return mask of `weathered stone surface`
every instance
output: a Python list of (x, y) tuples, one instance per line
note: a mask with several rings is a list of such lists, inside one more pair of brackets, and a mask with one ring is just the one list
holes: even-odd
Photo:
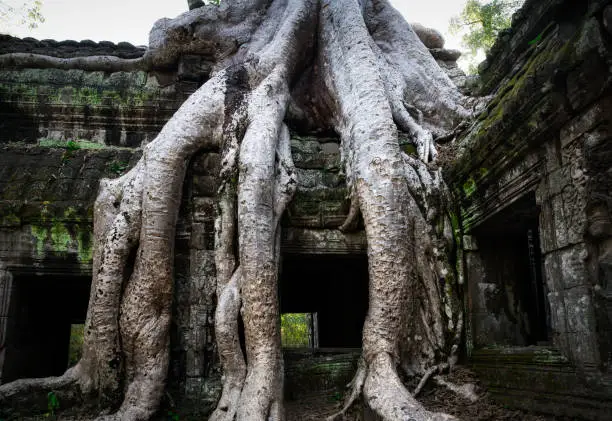
[(313, 188), (321, 184), (322, 184), (323, 172), (318, 170), (297, 168), (296, 171), (298, 178), (299, 186), (303, 188)]
[(308, 169), (320, 169), (337, 170), (341, 167), (339, 163), (340, 157), (338, 143), (330, 139), (304, 138), (293, 136), (291, 140), (292, 155), (297, 168)]
[(177, 77), (181, 80), (187, 80), (201, 82), (207, 79), (212, 67), (212, 63), (201, 56), (197, 55), (184, 55), (179, 60), (177, 73)]
[(320, 150), (322, 154), (329, 155), (336, 155), (340, 154), (340, 146), (338, 143), (334, 142), (325, 142), (327, 143), (322, 143), (320, 146)]
[[(471, 333), (475, 348), (494, 343), (517, 344), (521, 338), (528, 338), (521, 329), (513, 340), (511, 325), (520, 326), (525, 313), (517, 306), (507, 305), (514, 300), (525, 301), (515, 288), (508, 289), (508, 283), (529, 279), (505, 267), (491, 265), (488, 260), (504, 261), (508, 252), (499, 244), (482, 245), (478, 236), (494, 234), (487, 232), (492, 220), (506, 208), (512, 209), (512, 202), (534, 192), (539, 210), (538, 225), (549, 314), (548, 339), (573, 363), (591, 374), (602, 368), (610, 353), (610, 321), (612, 317), (612, 295), (604, 285), (608, 285), (608, 250), (612, 250), (611, 179), (610, 117), (612, 108), (607, 89), (611, 80), (608, 65), (612, 53), (602, 31), (607, 29), (606, 2), (528, 1), (523, 11), (515, 17), (513, 28), (503, 33), (482, 69), (483, 92), (495, 94), (487, 110), (459, 142), (460, 156), (445, 172), (460, 200), (463, 235), (477, 235), (480, 249), (466, 252), (466, 273), (469, 295)], [(587, 397), (592, 390), (605, 388), (600, 380), (592, 381), (578, 400), (586, 418), (599, 419), (600, 415)], [(513, 393), (513, 387), (500, 386), (496, 396), (501, 400), (534, 407), (536, 402)], [(495, 272), (506, 274), (503, 282), (495, 281)], [(513, 377), (505, 372), (498, 380), (505, 381)], [(584, 381), (585, 374), (575, 374), (575, 381)], [(582, 392), (572, 390), (572, 400)], [(565, 415), (571, 411), (567, 405), (562, 408)], [(561, 379), (564, 375), (556, 374), (551, 379)], [(553, 412), (557, 409), (547, 406), (544, 410)], [(492, 256), (486, 256), (491, 249), (496, 249)], [(463, 246), (472, 249), (468, 241)]]
[(220, 154), (215, 152), (204, 151), (204, 153), (200, 154), (193, 158), (191, 165), (192, 173), (199, 175), (218, 176), (220, 168), (221, 160)]
[(108, 74), (101, 72), (87, 72), (78, 70), (38, 69), (28, 69), (23, 71), (5, 70), (0, 71), (0, 118), (7, 122), (0, 134), (0, 142), (13, 142), (20, 141), (33, 143), (41, 139), (63, 141), (85, 139), (103, 144), (135, 147), (153, 139), (167, 120), (186, 98), (182, 85), (163, 87), (157, 82), (157, 78), (144, 72), (120, 72)]
[(329, 352), (319, 352), (307, 350), (302, 351), (298, 350), (285, 349), (283, 354), (285, 365), (286, 380), (285, 385), (285, 398), (289, 400), (297, 400), (301, 397), (324, 391), (331, 395), (342, 392), (356, 371), (360, 353), (356, 352), (333, 353)]
[(567, 315), (567, 326), (568, 332), (578, 333), (579, 332), (593, 332), (595, 329), (591, 292), (590, 288), (586, 287), (576, 287), (564, 291), (564, 298)]
[(364, 231), (353, 233), (342, 233), (338, 230), (328, 229), (285, 228), (282, 233), (282, 247), (287, 253), (310, 254), (334, 254), (365, 253), (367, 245)]
[(605, 97), (595, 103), (566, 124), (561, 130), (561, 146), (564, 147), (573, 142), (574, 140), (592, 130), (604, 120), (608, 118), (612, 109), (612, 99), (609, 97)]
[(147, 49), (144, 47), (136, 47), (126, 42), (122, 42), (117, 44), (107, 41), (96, 43), (90, 40), (84, 40), (79, 42), (71, 40), (60, 41), (50, 40), (43, 40), (39, 41), (32, 38), (19, 39), (11, 36), (2, 34), (0, 37), (0, 54), (13, 53), (11, 52), (42, 54), (67, 58), (72, 57), (102, 55), (110, 55), (128, 59), (141, 57)]
[(441, 49), (444, 47), (445, 41), (441, 33), (433, 28), (428, 28), (418, 23), (411, 23), (412, 28), (423, 43), (427, 48), (432, 49)]
[(436, 48), (430, 48), (430, 52), (436, 60), (439, 60), (447, 62), (456, 62), (462, 55), (461, 51), (452, 49)]
[(593, 331), (577, 331), (567, 333), (568, 345), (568, 349), (570, 353), (570, 357), (573, 362), (580, 367), (585, 366), (590, 366), (589, 368), (596, 366), (602, 358), (599, 356), (597, 341)]
[(561, 264), (560, 271), (563, 275), (563, 283), (564, 289), (569, 289), (574, 287), (587, 285), (589, 282), (588, 277), (588, 273), (586, 265), (589, 254), (584, 244), (580, 244), (569, 249), (565, 249), (559, 252), (559, 257)]
[(579, 110), (586, 105), (597, 99), (603, 92), (607, 84), (606, 76), (607, 66), (597, 53), (593, 51), (578, 68), (569, 73), (567, 80), (568, 91), (567, 94), (571, 105), (574, 110)]
[[(555, 345), (560, 346), (556, 341), (560, 335), (564, 335), (567, 331), (567, 313), (564, 300), (564, 293), (559, 291), (549, 292), (547, 296), (550, 305), (551, 315), (551, 327), (553, 331), (553, 341), (555, 341)], [(565, 350), (566, 346), (561, 349)]]
[(581, 372), (575, 369), (569, 361), (555, 349), (540, 347), (527, 347), (525, 348), (487, 349), (475, 351), (472, 358), (471, 367), (478, 373), (495, 400), (509, 407), (547, 413), (565, 417), (576, 417), (577, 419), (604, 420), (612, 410), (612, 402), (609, 391), (606, 387), (592, 388)]
[(99, 179), (103, 177), (115, 177), (136, 163), (141, 151), (116, 149), (71, 149), (48, 147), (27, 147), (23, 145), (0, 146), (0, 172), (0, 228), (4, 228), (0, 236), (0, 260), (23, 270), (45, 270), (84, 273), (89, 272), (92, 255), (91, 221), (93, 202), (97, 194)]
[(193, 186), (194, 194), (198, 196), (205, 196), (211, 197), (215, 195), (219, 186), (218, 178), (216, 176), (202, 175), (195, 175), (192, 180)]
[(214, 221), (210, 218), (204, 222), (195, 222), (191, 224), (191, 239), (189, 244), (190, 248), (200, 250), (214, 250)]
[(215, 203), (214, 199), (209, 197), (194, 197), (192, 201), (193, 210), (192, 217), (194, 222), (202, 222), (211, 221), (214, 219), (215, 211), (214, 212)]

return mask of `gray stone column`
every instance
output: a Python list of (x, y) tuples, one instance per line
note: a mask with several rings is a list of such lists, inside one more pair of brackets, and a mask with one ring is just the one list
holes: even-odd
[(545, 152), (546, 160), (546, 175), (537, 192), (537, 200), (541, 207), (540, 222), (541, 242), (545, 276), (549, 291), (548, 298), (550, 303), (553, 340), (556, 346), (577, 365), (585, 367), (598, 367), (607, 357), (609, 338), (609, 321), (604, 308), (607, 298), (605, 275), (606, 247), (609, 229), (606, 221), (609, 217), (608, 201), (609, 197), (609, 154), (604, 147), (610, 137), (606, 129), (612, 107), (611, 98), (604, 98), (590, 106), (561, 129), (558, 142), (548, 142)]
[(6, 340), (8, 325), (8, 317), (10, 302), (12, 291), (12, 276), (11, 274), (2, 262), (0, 262), (0, 384), (2, 384), (2, 376), (6, 347)]

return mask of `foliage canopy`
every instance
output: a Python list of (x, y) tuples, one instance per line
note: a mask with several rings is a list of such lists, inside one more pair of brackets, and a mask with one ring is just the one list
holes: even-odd
[(523, 5), (524, 0), (494, 0), (486, 2), (482, 2), (482, 0), (468, 0), (461, 14), (451, 19), (450, 26), (451, 33), (456, 34), (463, 34), (462, 41), (464, 47), (470, 50), (472, 59), (481, 51), (486, 51), (492, 47), (500, 31), (510, 26), (511, 22), (512, 14)]
[(43, 4), (43, 0), (0, 0), (0, 32), (4, 33), (9, 31), (13, 28), (19, 26), (26, 26), (30, 29), (36, 28), (39, 24), (44, 22), (45, 20), (41, 10)]

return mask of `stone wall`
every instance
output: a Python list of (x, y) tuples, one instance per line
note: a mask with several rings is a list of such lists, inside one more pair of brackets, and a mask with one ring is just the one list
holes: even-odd
[[(528, 0), (509, 30), (503, 33), (482, 68), (482, 93), (494, 96), (484, 113), (457, 142), (460, 151), (444, 172), (459, 207), (465, 268), (468, 354), (497, 397), (518, 406), (550, 411), (543, 399), (521, 399), (510, 392), (536, 383), (527, 393), (547, 396), (547, 389), (557, 378), (566, 383), (565, 404), (581, 403), (595, 420), (601, 412), (589, 402), (589, 393), (609, 407), (612, 303), (611, 131), (612, 105), (610, 82), (612, 9), (606, 1)], [(61, 283), (61, 276), (90, 276), (92, 207), (101, 177), (117, 177), (137, 161), (143, 144), (153, 139), (180, 104), (208, 77), (209, 63), (199, 56), (183, 56), (173, 69), (112, 73), (53, 70), (0, 70), (0, 340), (6, 341), (15, 286), (26, 276)], [(215, 357), (212, 328), (214, 304), (214, 208), (220, 154), (215, 150), (203, 150), (189, 163), (176, 237), (175, 293), (168, 394), (175, 403), (205, 411), (217, 401), (220, 375)], [(363, 233), (343, 234), (336, 229), (348, 214), (347, 190), (339, 161), (338, 138), (293, 135), (291, 144), (300, 184), (282, 222), (282, 252), (290, 254), (363, 255), (367, 247)], [(0, 38), (0, 52), (29, 51), (67, 57), (105, 53), (132, 58), (143, 54), (142, 48), (123, 44)], [(312, 366), (327, 368), (312, 377), (315, 383), (334, 371), (343, 380), (353, 368), (352, 357), (339, 358), (339, 364), (320, 364), (316, 357)], [(455, 66), (456, 53), (432, 46), (432, 53), (458, 84), (467, 83)], [(308, 365), (292, 365), (287, 373), (308, 374)], [(540, 359), (541, 352), (549, 352), (558, 359)], [(7, 349), (2, 341), (0, 371)], [(580, 388), (571, 391), (571, 380), (580, 381)]]
[[(100, 178), (120, 176), (139, 159), (142, 145), (152, 140), (184, 100), (208, 78), (210, 63), (198, 55), (183, 55), (173, 68), (113, 73), (50, 69), (0, 69), (0, 266), (2, 271), (0, 289), (0, 338), (4, 338), (16, 319), (17, 288), (29, 274), (42, 281), (66, 283), (56, 276), (91, 277), (91, 244), (92, 208)], [(168, 390), (174, 402), (203, 411), (216, 402), (219, 390), (219, 375), (213, 341), (213, 324), (215, 271), (214, 264), (214, 208), (219, 162), (219, 151), (202, 151), (191, 161), (185, 184), (176, 238), (175, 259), (175, 292), (170, 374)], [(339, 139), (292, 135), (291, 147), (300, 182), (297, 193), (282, 222), (282, 251), (291, 254), (364, 254), (366, 249), (364, 232), (343, 235), (337, 230), (348, 214), (347, 190), (340, 166)], [(146, 49), (123, 43), (21, 39), (0, 35), (0, 53), (33, 53), (65, 58), (98, 55), (111, 55), (129, 59), (141, 57)], [(431, 53), (458, 83), (465, 84), (465, 78), (455, 65), (459, 53), (443, 49), (443, 45), (431, 45)], [(5, 347), (3, 339), (0, 355), (0, 371)]]
[(301, 397), (324, 391), (332, 400), (335, 396), (338, 402), (345, 391), (346, 384), (350, 383), (357, 368), (361, 350), (346, 350), (342, 353), (338, 350), (302, 351), (287, 349), (284, 354), (285, 372), (286, 379), (284, 387), (286, 400), (297, 400)]
[[(16, 285), (31, 274), (41, 281), (67, 283), (57, 276), (89, 278), (91, 274), (92, 210), (100, 179), (117, 177), (132, 167), (141, 155), (141, 145), (153, 139), (165, 122), (188, 95), (204, 80), (193, 68), (201, 65), (195, 57), (182, 58), (175, 71), (106, 73), (44, 69), (0, 70), (0, 113), (4, 125), (0, 133), (0, 261), (2, 267), (0, 289), (0, 338), (5, 334), (16, 316)], [(170, 375), (168, 389), (173, 401), (187, 408), (206, 412), (218, 399), (220, 377), (213, 345), (213, 323), (215, 279), (214, 256), (214, 208), (220, 157), (216, 150), (202, 150), (190, 162), (185, 183), (176, 237), (175, 293)], [(343, 222), (348, 211), (347, 190), (340, 170), (338, 139), (292, 136), (292, 150), (300, 178), (297, 196), (283, 221), (283, 250), (293, 253), (365, 253), (364, 233), (345, 235), (335, 229)], [(22, 48), (38, 48), (58, 56), (95, 54), (110, 45), (83, 43), (22, 40), (7, 48), (0, 37), (0, 50), (18, 51)], [(0, 353), (0, 368), (5, 351)]]
[[(459, 141), (460, 150), (457, 158), (446, 171), (461, 209), (468, 289), (467, 302), (470, 338), (475, 350), (492, 345), (552, 345), (580, 371), (582, 380), (597, 378), (600, 385), (609, 383), (612, 332), (610, 326), (612, 301), (610, 267), (612, 228), (612, 151), (610, 71), (612, 60), (612, 7), (605, 1), (578, 2), (558, 0), (528, 1), (513, 20), (513, 27), (501, 34), (498, 42), (481, 68), (482, 93), (493, 95), (493, 99), (474, 125)], [(547, 339), (526, 341), (524, 337), (511, 339), (526, 317), (524, 312), (500, 311), (500, 296), (505, 306), (519, 309), (525, 301), (507, 293), (509, 284), (520, 285), (530, 282), (530, 275), (514, 273), (499, 263), (510, 258), (506, 248), (535, 213), (539, 244), (536, 267), (542, 272), (545, 311), (539, 314), (546, 319)], [(546, 405), (515, 399), (514, 404), (548, 411)], [(491, 381), (504, 381), (497, 372), (489, 371)], [(521, 205), (530, 197), (534, 200), (528, 209)], [(509, 393), (515, 385), (506, 387), (499, 396)], [(608, 400), (612, 395), (612, 390), (606, 385)], [(598, 419), (592, 412), (589, 418)]]

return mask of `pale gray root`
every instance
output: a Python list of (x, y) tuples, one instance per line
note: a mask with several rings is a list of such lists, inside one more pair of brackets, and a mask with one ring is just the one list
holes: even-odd
[[(0, 387), (0, 408), (4, 409), (11, 408), (18, 411), (25, 405), (36, 405), (36, 403), (41, 401), (46, 402), (47, 394), (52, 391), (58, 395), (60, 400), (65, 398), (65, 393), (72, 394), (78, 391), (78, 387), (79, 373), (75, 366), (65, 372), (62, 376), (56, 377), (29, 379), (21, 379), (5, 384)], [(66, 399), (68, 402), (72, 399)]]
[[(406, 325), (407, 308), (420, 294), (419, 289), (426, 285), (424, 309), (434, 312), (434, 330), (423, 330), (435, 350), (444, 353), (446, 345), (442, 325), (440, 297), (436, 277), (430, 276), (420, 277), (420, 271), (435, 272), (432, 262), (426, 258), (427, 245), (419, 246), (427, 217), (423, 216), (412, 195), (406, 175), (406, 165), (398, 143), (397, 126), (413, 135), (417, 144), (422, 143), (420, 156), (425, 160), (436, 157), (428, 132), (433, 132), (434, 121), (439, 132), (447, 130), (442, 120), (428, 119), (427, 108), (417, 100), (419, 94), (405, 90), (399, 93), (391, 89), (394, 82), (405, 88), (398, 74), (406, 78), (418, 78), (426, 94), (445, 94), (446, 109), (453, 112), (452, 120), (468, 114), (459, 103), (461, 96), (432, 59), (415, 62), (416, 68), (407, 73), (406, 68), (391, 60), (388, 50), (391, 44), (398, 43), (397, 34), (403, 28), (388, 15), (389, 23), (381, 21), (389, 6), (386, 1), (363, 1), (361, 7), (355, 0), (341, 0), (330, 3), (321, 9), (318, 64), (329, 94), (337, 104), (334, 125), (344, 144), (350, 143), (350, 152), (343, 156), (364, 220), (368, 245), (370, 292), (369, 308), (363, 330), (363, 356), (365, 363), (365, 379), (361, 392), (365, 403), (384, 421), (453, 419), (445, 414), (434, 414), (424, 409), (406, 389), (398, 377), (396, 367), (404, 356), (421, 365), (418, 351), (410, 355), (400, 354), (400, 337)], [(429, 55), (409, 26), (404, 23), (414, 42), (397, 44), (403, 47), (394, 54), (410, 56), (415, 48), (418, 56), (423, 49)], [(424, 128), (410, 115), (405, 101), (424, 111)], [(424, 320), (410, 321), (410, 327), (422, 327)], [(371, 26), (372, 19), (377, 20), (382, 29)], [(421, 311), (407, 313), (422, 318)], [(419, 331), (409, 333), (418, 336)]]
[[(275, 219), (273, 223), (278, 227), (283, 213), (285, 209), (293, 197), (297, 189), (298, 182), (294, 164), (291, 153), (290, 134), (288, 127), (283, 123), (281, 129), (280, 138), (279, 136), (276, 154), (277, 160), (277, 173), (275, 179), (275, 185), (274, 196), (276, 199), (276, 203), (274, 211)], [(280, 230), (276, 230), (280, 233)]]
[[(437, 156), (437, 152), (432, 133), (422, 127), (422, 112), (405, 102), (404, 93), (405, 87), (405, 83), (402, 75), (397, 68), (392, 66), (387, 60), (379, 45), (375, 43), (373, 39), (370, 39), (370, 47), (377, 57), (377, 61), (381, 69), (381, 77), (384, 84), (393, 118), (399, 129), (407, 133), (411, 136), (413, 142), (417, 149), (417, 154), (422, 161), (427, 162), (435, 160)], [(410, 111), (415, 112), (416, 116), (412, 116)]]
[(122, 341), (122, 353), (125, 367), (123, 376), (126, 386), (121, 406), (115, 414), (100, 417), (101, 420), (147, 420), (153, 415), (163, 394), (169, 361), (169, 333), (173, 287), (172, 278), (175, 229), (187, 161), (200, 148), (213, 145), (217, 142), (211, 134), (218, 131), (223, 118), (223, 103), (225, 88), (225, 75), (221, 74), (209, 81), (186, 101), (162, 130), (156, 139), (145, 148), (142, 163), (144, 175), (142, 189), (142, 221), (139, 233), (139, 244), (133, 271), (124, 288), (120, 306), (119, 323)]
[(223, 371), (223, 388), (221, 397), (214, 412), (210, 417), (208, 421), (232, 421), (235, 416), (246, 373), (246, 365), (240, 344), (238, 325), (241, 305), (240, 294), (240, 285), (242, 281), (241, 269), (237, 268), (230, 281), (223, 287), (218, 299), (215, 315), (215, 329), (218, 353)]
[(284, 128), (282, 123), (289, 94), (285, 75), (275, 69), (254, 92), (249, 108), (250, 124), (240, 146), (240, 173), (238, 195), (238, 233), (240, 265), (244, 279), (242, 290), (243, 307), (242, 314), (244, 325), (247, 360), (247, 372), (237, 412), (237, 420), (267, 420), (273, 405), (282, 405), (282, 358), (280, 350), (280, 340), (277, 275), (276, 243), (278, 226), (277, 204), (278, 200), (275, 196), (275, 163), (277, 144)]
[(241, 304), (240, 289), (242, 282), (242, 274), (240, 267), (236, 268), (236, 258), (234, 254), (236, 227), (236, 183), (231, 182), (237, 172), (238, 139), (234, 135), (238, 127), (231, 127), (226, 143), (222, 165), (221, 176), (226, 180), (220, 189), (218, 196), (217, 216), (215, 222), (215, 260), (217, 284), (217, 306), (215, 312), (215, 332), (217, 351), (223, 371), (222, 381), (223, 385), (222, 395), (209, 421), (232, 421), (235, 416), (246, 372), (246, 365), (240, 344), (239, 335), (239, 321)]
[[(94, 256), (92, 285), (84, 338), (83, 355), (78, 364), (56, 379), (24, 380), (0, 386), (0, 399), (13, 398), (35, 387), (43, 391), (54, 391), (60, 386), (74, 383), (84, 402), (91, 400), (105, 410), (112, 408), (123, 398), (123, 402), (117, 413), (100, 417), (100, 419), (125, 420), (147, 420), (157, 409), (163, 390), (168, 364), (170, 308), (172, 300), (172, 277), (174, 232), (186, 160), (201, 147), (209, 147), (218, 142), (212, 134), (219, 133), (222, 120), (225, 89), (225, 74), (211, 80), (190, 97), (165, 126), (157, 138), (147, 146), (143, 158), (129, 173), (119, 179), (101, 182), (100, 192), (94, 207)], [(124, 269), (130, 266), (129, 257), (135, 255), (134, 270), (130, 273)]]
[[(221, 2), (219, 6), (215, 5), (204, 6), (186, 12), (173, 19), (163, 18), (155, 23), (149, 35), (149, 47), (142, 57), (134, 59), (125, 59), (114, 56), (92, 56), (68, 58), (54, 57), (29, 53), (11, 53), (0, 55), (0, 68), (54, 68), (67, 70), (73, 69), (110, 72), (148, 70), (155, 68), (165, 68), (173, 66), (182, 54), (197, 54), (206, 57), (212, 66), (211, 72), (216, 73), (236, 62), (246, 61), (248, 52), (258, 48), (239, 48), (245, 44), (265, 43), (271, 39), (257, 35), (266, 22), (276, 24), (280, 23), (263, 12), (273, 6), (279, 9), (283, 7), (282, 2), (271, 0), (235, 0), (231, 2)], [(262, 29), (270, 34), (270, 27)]]
[(459, 92), (446, 73), (440, 70), (428, 49), (420, 40), (418, 36), (400, 13), (396, 10), (385, 0), (363, 0), (365, 21), (373, 41), (378, 45), (387, 62), (401, 77), (398, 84), (393, 87), (397, 96), (401, 97), (405, 103), (417, 108), (423, 115), (422, 127), (436, 138), (445, 134), (456, 127), (460, 122), (472, 116), (474, 112), (466, 106), (471, 101)]
[[(142, 166), (138, 165), (126, 175), (115, 180), (102, 180), (99, 194), (94, 207), (96, 217), (94, 227), (94, 248), (93, 277), (88, 311), (85, 328), (83, 352), (81, 360), (61, 376), (53, 378), (19, 380), (0, 387), (0, 402), (15, 396), (35, 396), (41, 393), (54, 392), (65, 402), (74, 401), (77, 394), (86, 396), (95, 391), (100, 405), (112, 402), (119, 390), (122, 364), (117, 319), (122, 286), (124, 279), (123, 270), (131, 250), (137, 242), (140, 225), (140, 201), (142, 178)], [(67, 400), (66, 393), (72, 396)]]
[(424, 409), (422, 405), (406, 390), (396, 373), (395, 364), (391, 355), (384, 353), (378, 353), (369, 368), (368, 373), (363, 389), (363, 395), (370, 408), (376, 412), (383, 420), (402, 420), (407, 421), (413, 419), (418, 421), (422, 420), (435, 421), (456, 420), (456, 418), (448, 414), (436, 413), (432, 413)]
[(475, 385), (471, 383), (466, 383), (462, 385), (458, 385), (449, 381), (445, 379), (441, 376), (435, 376), (434, 379), (437, 384), (446, 388), (465, 399), (473, 403), (479, 400), (480, 396), (476, 393), (475, 389)]
[(342, 225), (338, 229), (342, 232), (352, 232), (357, 230), (359, 221), (360, 214), (360, 210), (358, 198), (359, 197), (353, 196), (350, 199), (350, 203), (349, 212), (345, 220)]
[[(457, 289), (457, 275), (450, 264), (450, 256), (457, 246), (454, 241), (453, 229), (449, 215), (449, 192), (443, 180), (439, 169), (403, 153), (405, 165), (405, 175), (413, 199), (411, 203), (412, 213), (415, 217), (415, 237), (420, 240), (416, 242), (414, 260), (417, 264), (417, 293), (413, 298), (404, 332), (412, 332), (401, 340), (402, 355), (421, 355), (409, 363), (402, 357), (402, 365), (408, 373), (423, 374), (428, 367), (435, 366), (441, 367), (447, 364), (451, 368), (456, 363), (463, 329), (463, 316)], [(442, 359), (446, 355), (446, 362)]]
[[(346, 405), (360, 398), (385, 421), (446, 419), (444, 415), (427, 412), (404, 388), (395, 369), (401, 364), (420, 374), (454, 351), (461, 323), (454, 313), (452, 272), (444, 261), (452, 241), (431, 226), (450, 226), (444, 213), (443, 186), (436, 171), (401, 154), (397, 127), (411, 135), (423, 161), (435, 158), (434, 138), (452, 130), (462, 118), (471, 115), (462, 97), (414, 33), (385, 0), (338, 0), (323, 3), (317, 0), (238, 0), (192, 10), (173, 20), (159, 20), (150, 34), (150, 48), (142, 60), (169, 67), (184, 52), (202, 54), (210, 59), (212, 78), (186, 101), (146, 150), (136, 169), (116, 182), (104, 183), (96, 206), (94, 272), (83, 358), (72, 372), (84, 390), (124, 401), (116, 413), (99, 418), (104, 420), (145, 421), (156, 411), (162, 394), (168, 366), (174, 234), (186, 164), (197, 149), (221, 146), (222, 162), (218, 212), (215, 228), (218, 302), (216, 332), (224, 373), (224, 392), (213, 420), (261, 421), (283, 419), (283, 368), (280, 344), (278, 289), (278, 266), (280, 246), (279, 221), (297, 186), (285, 121), (291, 89), (306, 66), (315, 90), (310, 101), (294, 101), (295, 116), (315, 116), (323, 129), (333, 128), (340, 136), (343, 162), (352, 203), (345, 230), (363, 216), (368, 244), (370, 302), (363, 333), (363, 361)], [(239, 311), (244, 322), (246, 359), (240, 348), (237, 331)], [(441, 277), (450, 277), (443, 287), (438, 282)], [(134, 267), (126, 276), (122, 268)]]
[(236, 269), (236, 260), (234, 254), (234, 239), (236, 232), (236, 186), (225, 185), (219, 193), (217, 216), (215, 223), (215, 263), (217, 283), (217, 296), (220, 297), (225, 287), (231, 279)]
[(129, 256), (138, 243), (141, 224), (141, 204), (143, 177), (143, 165), (139, 163), (123, 177), (113, 180), (102, 180), (99, 193), (94, 206), (95, 219), (94, 226), (94, 249), (93, 276), (89, 308), (85, 326), (85, 334), (82, 358), (77, 365), (78, 369), (90, 374), (81, 378), (81, 390), (86, 393), (98, 389), (101, 401), (112, 401), (120, 392), (120, 380), (123, 366), (118, 319), (122, 289), (125, 284), (125, 267), (128, 263)]
[[(230, 329), (222, 333), (217, 325), (218, 349), (228, 351), (222, 362), (224, 374), (224, 393), (211, 419), (236, 420), (253, 420), (284, 419), (283, 395), (283, 371), (280, 341), (277, 274), (280, 245), (280, 218), (296, 189), (297, 181), (291, 154), (289, 130), (283, 122), (289, 96), (289, 82), (294, 75), (298, 52), (296, 48), (300, 33), (314, 18), (314, 2), (295, 0), (286, 3), (276, 2), (269, 7), (268, 13), (275, 16), (274, 25), (265, 24), (258, 31), (258, 38), (268, 39), (266, 43), (251, 45), (257, 58), (257, 64), (249, 74), (251, 90), (245, 99), (246, 109), (235, 113), (245, 117), (246, 130), (242, 139), (228, 137), (224, 151), (222, 175), (226, 178), (235, 172), (231, 169), (236, 163), (238, 168), (237, 203), (238, 260), (241, 279), (242, 319), (244, 323), (246, 355), (246, 378), (244, 376), (242, 351), (235, 341), (229, 345), (219, 335), (237, 335), (237, 314), (233, 313), (235, 306), (226, 306), (216, 313)], [(224, 261), (221, 274), (226, 273), (234, 257), (230, 255), (235, 248), (229, 233), (234, 231), (230, 197), (223, 195), (216, 227), (219, 240), (228, 242), (219, 246), (217, 261)], [(223, 278), (218, 278), (218, 290)]]
[(436, 366), (432, 367), (430, 367), (425, 373), (419, 382), (417, 386), (412, 394), (415, 398), (418, 396), (426, 384), (433, 375), (439, 371), (439, 368)]
[(356, 373), (347, 388), (349, 389), (349, 393), (344, 400), (342, 409), (338, 412), (328, 417), (325, 421), (331, 421), (342, 420), (345, 415), (361, 397), (363, 386), (365, 382), (367, 370), (365, 362), (361, 357), (358, 363), (358, 367)]
[(423, 44), (429, 49), (440, 48), (444, 48), (445, 41), (441, 33), (435, 29), (426, 27), (419, 23), (415, 22), (409, 22), (412, 29), (417, 35)]

